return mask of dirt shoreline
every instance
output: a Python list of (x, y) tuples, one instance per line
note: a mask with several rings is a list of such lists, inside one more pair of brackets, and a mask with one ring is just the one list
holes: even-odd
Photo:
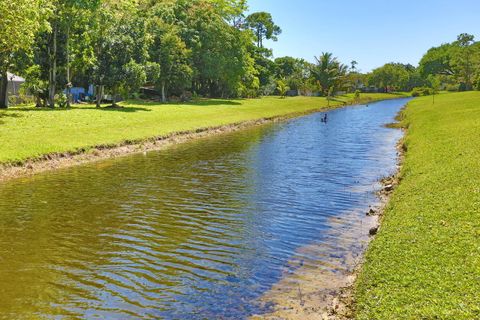
[(88, 147), (72, 152), (55, 153), (47, 154), (37, 158), (31, 159), (16, 163), (6, 163), (0, 164), (0, 182), (4, 182), (13, 179), (31, 176), (40, 173), (94, 162), (107, 159), (123, 157), (129, 155), (161, 150), (173, 145), (190, 141), (195, 139), (232, 132), (269, 123), (279, 122), (319, 112), (326, 112), (344, 106), (336, 106), (332, 107), (324, 107), (272, 117), (256, 119), (214, 127), (200, 128), (189, 131), (177, 132), (162, 136), (155, 137), (134, 141), (125, 141), (119, 144), (103, 145)]
[[(393, 192), (400, 182), (400, 174), (405, 154), (404, 136), (397, 144), (397, 169), (394, 175), (380, 179), (381, 188), (377, 191), (378, 201), (366, 214), (371, 220), (367, 219), (367, 229), (357, 236), (361, 248), (357, 252), (358, 256), (353, 256), (349, 251), (340, 261), (332, 261), (332, 264), (339, 267), (337, 272), (326, 271), (321, 268), (300, 268), (293, 274), (288, 274), (268, 292), (261, 299), (261, 303), (268, 305), (274, 305), (270, 312), (266, 314), (252, 316), (251, 320), (267, 319), (272, 320), (343, 320), (355, 318), (355, 311), (354, 288), (357, 277), (363, 266), (365, 253), (381, 226), (385, 209), (388, 204)], [(400, 122), (395, 122), (395, 128), (400, 129)], [(397, 121), (401, 120), (401, 110), (396, 119)]]

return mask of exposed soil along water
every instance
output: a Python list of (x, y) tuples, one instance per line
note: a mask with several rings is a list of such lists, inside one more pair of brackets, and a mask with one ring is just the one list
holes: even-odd
[(280, 283), (285, 273), (294, 273), (298, 266), (307, 265), (313, 268), (338, 269), (337, 260), (347, 261), (358, 253), (361, 243), (356, 243), (357, 235), (368, 233), (366, 210), (377, 202), (374, 192), (378, 179), (394, 173), (396, 164), (396, 144), (401, 135), (401, 131), (385, 128), (407, 100), (401, 99), (335, 110), (328, 113), (328, 124), (321, 123), (322, 114), (314, 114), (282, 123), (272, 124), (190, 142), (164, 150), (45, 173), (33, 177), (8, 181), (0, 185), (0, 313), (5, 318), (65, 318), (77, 317), (195, 319), (231, 318), (236, 319), (268, 311), (272, 306), (264, 301), (265, 294)]

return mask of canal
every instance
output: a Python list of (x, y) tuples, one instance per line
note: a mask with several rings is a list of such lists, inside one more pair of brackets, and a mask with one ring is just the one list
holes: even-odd
[[(0, 185), (0, 318), (89, 318), (100, 317), (112, 319), (158, 318), (171, 319), (237, 319), (265, 311), (258, 299), (283, 278), (293, 256), (297, 260), (305, 254), (305, 261), (319, 268), (328, 268), (332, 249), (342, 247), (339, 235), (369, 234), (364, 222), (367, 209), (378, 202), (375, 193), (379, 179), (396, 171), (396, 144), (401, 136), (401, 131), (384, 127), (409, 100), (397, 99), (329, 111), (327, 123), (323, 123), (321, 113), (188, 142), (161, 151), (129, 156), (10, 181)], [(315, 245), (315, 250), (301, 250)]]

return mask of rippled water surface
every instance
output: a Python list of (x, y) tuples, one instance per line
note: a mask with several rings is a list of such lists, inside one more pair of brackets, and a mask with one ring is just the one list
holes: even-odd
[[(340, 245), (332, 234), (360, 225), (366, 209), (376, 201), (373, 192), (376, 179), (394, 172), (396, 155), (395, 145), (402, 132), (381, 126), (391, 121), (407, 100), (402, 99), (363, 106), (350, 107), (329, 112), (329, 123), (320, 122), (322, 114), (314, 114), (282, 123), (269, 125), (183, 144), (164, 151), (132, 156), (49, 173), (0, 185), (0, 315), (4, 318), (95, 318), (125, 319), (146, 318), (187, 319), (242, 318), (259, 311), (256, 300), (279, 280), (288, 261), (305, 247), (314, 244), (331, 248)], [(329, 256), (314, 256), (319, 265), (328, 265)], [(334, 224), (331, 219), (348, 219), (348, 224)]]

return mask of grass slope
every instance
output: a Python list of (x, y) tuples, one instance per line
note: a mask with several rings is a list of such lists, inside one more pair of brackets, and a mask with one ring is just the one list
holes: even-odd
[[(32, 108), (13, 108), (0, 113), (0, 163), (18, 162), (39, 157), (46, 154), (75, 151), (101, 145), (116, 145), (128, 141), (135, 141), (173, 133), (231, 124), (245, 121), (304, 112), (328, 106), (325, 98), (301, 97), (282, 99), (275, 97), (249, 100), (208, 100), (187, 104), (170, 104), (166, 105), (141, 102), (141, 101), (124, 103), (124, 109), (96, 109), (92, 106), (78, 106), (68, 110), (43, 110)], [(398, 97), (396, 95), (380, 94), (364, 94), (361, 98), (378, 100)], [(353, 99), (353, 95), (341, 96), (346, 101)], [(340, 106), (341, 102), (333, 101), (331, 106)]]
[(366, 261), (357, 282), (356, 294), (358, 319), (480, 319), (480, 92), (449, 94), (437, 96), (436, 104), (432, 105), (432, 97), (422, 97), (411, 102), (404, 113), (408, 132), (405, 142), (408, 150), (401, 173), (402, 179), (387, 208), (381, 230), (367, 252)]

